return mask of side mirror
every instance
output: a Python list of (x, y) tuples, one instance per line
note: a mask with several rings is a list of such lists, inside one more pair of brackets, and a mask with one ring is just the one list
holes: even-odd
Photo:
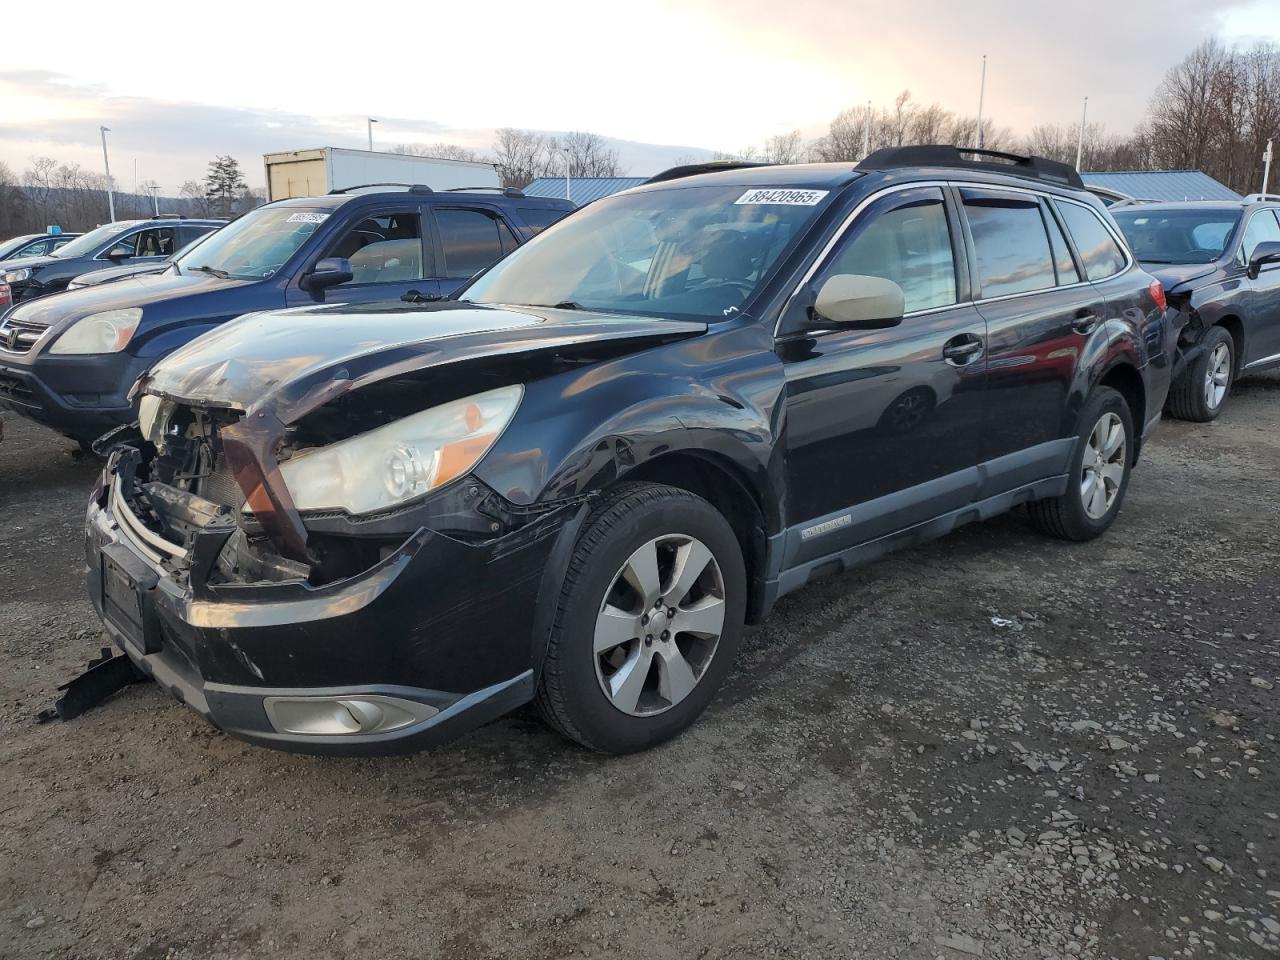
[(312, 271), (302, 279), (302, 286), (306, 289), (313, 291), (319, 291), (334, 286), (349, 282), (353, 279), (353, 273), (350, 261), (345, 258), (323, 258), (316, 263)]
[(1274, 262), (1280, 262), (1280, 241), (1262, 241), (1256, 245), (1250, 257), (1248, 268), (1248, 275), (1250, 279), (1257, 279), (1263, 264)]
[(129, 259), (133, 256), (133, 252), (126, 246), (122, 245), (118, 245), (111, 248), (106, 255), (109, 260), (116, 261)]
[(813, 311), (823, 323), (814, 324), (865, 329), (883, 329), (901, 324), (905, 308), (905, 296), (899, 284), (883, 278), (863, 275), (837, 274), (828, 278), (818, 292)]

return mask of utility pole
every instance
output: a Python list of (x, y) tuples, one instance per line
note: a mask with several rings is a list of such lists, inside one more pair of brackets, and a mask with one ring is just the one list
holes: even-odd
[(1265, 196), (1267, 192), (1269, 183), (1269, 174), (1273, 151), (1273, 140), (1269, 138), (1263, 155), (1264, 163), (1264, 174), (1262, 186), (1262, 194)]
[(378, 120), (371, 118), (367, 118), (368, 140), (368, 147), (369, 151), (373, 152), (373, 134), (372, 130), (373, 124), (379, 122)]
[(158, 198), (159, 185), (155, 183), (151, 183), (148, 188), (149, 192), (152, 193), (154, 214), (157, 218), (159, 217)]
[(571, 190), (571, 178), (570, 159), (568, 151), (562, 148), (560, 151), (564, 161), (565, 179), (566, 200), (572, 203)]
[(870, 142), (872, 115), (872, 109), (871, 100), (867, 100), (867, 110), (864, 125), (863, 152), (863, 158), (869, 156), (870, 152)]
[(1083, 144), (1087, 119), (1087, 112), (1088, 98), (1086, 95), (1084, 98), (1082, 115), (1078, 138), (1075, 166), (1078, 172), (1081, 169), (1082, 159)]
[(987, 57), (984, 53), (982, 57), (981, 72), (980, 91), (977, 116), (976, 133), (976, 149), (982, 149), (984, 144), (983, 127), (983, 113), (985, 90), (985, 81)]
[(100, 126), (100, 130), (103, 150), (107, 192), (109, 207), (109, 215), (111, 223), (115, 221), (114, 201), (112, 187), (112, 182), (109, 165), (106, 134), (110, 130), (104, 126)]

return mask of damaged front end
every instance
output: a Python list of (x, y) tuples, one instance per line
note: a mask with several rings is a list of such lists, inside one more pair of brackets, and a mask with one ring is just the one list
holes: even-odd
[[(137, 435), (117, 438), (89, 510), (87, 542), (90, 596), (108, 629), (135, 665), (221, 728), (249, 740), (305, 751), (347, 753), (399, 752), (442, 740), (530, 699), (540, 646), (531, 616), (558, 543), (582, 508), (582, 500), (519, 508), (470, 475), (452, 475), (481, 444), (426, 465), (401, 446), (402, 462), (373, 465), (420, 484), (433, 469), (438, 488), (405, 504), (358, 515), (342, 508), (300, 510), (284, 475), (306, 456), (314, 458), (404, 421), (410, 392), (388, 385), (365, 393), (327, 396), (293, 423), (226, 408), (206, 408), (148, 395)], [(320, 460), (318, 474), (292, 483), (313, 499), (343, 491)], [(464, 409), (475, 427), (484, 417)]]

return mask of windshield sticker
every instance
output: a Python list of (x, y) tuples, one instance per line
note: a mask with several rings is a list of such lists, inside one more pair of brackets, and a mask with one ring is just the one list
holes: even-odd
[(313, 223), (318, 224), (323, 222), (331, 215), (327, 213), (307, 212), (295, 213), (288, 217), (286, 222), (293, 223)]
[(765, 204), (807, 206), (817, 205), (829, 192), (824, 190), (792, 189), (750, 189), (735, 201), (735, 205), (761, 205)]

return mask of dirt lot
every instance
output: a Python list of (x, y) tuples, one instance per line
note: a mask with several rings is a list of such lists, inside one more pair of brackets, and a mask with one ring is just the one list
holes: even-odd
[(1222, 422), (1207, 427), (1166, 421), (1133, 482), (1121, 521), (1104, 540), (1083, 547), (1044, 541), (1016, 516), (981, 525), (789, 597), (767, 624), (749, 632), (746, 651), (713, 711), (681, 740), (645, 755), (607, 760), (571, 746), (519, 713), (438, 752), (385, 761), (321, 760), (269, 752), (225, 738), (151, 686), (136, 686), (77, 722), (35, 727), (30, 718), (102, 641), (81, 587), (81, 504), (96, 466), (71, 459), (67, 442), (10, 419), (0, 457), (0, 957), (240, 958), (266, 956), (404, 958), (702, 957), (1259, 957), (1280, 952), (1280, 772), (1276, 702), (1280, 695), (1280, 379), (1243, 383)]

